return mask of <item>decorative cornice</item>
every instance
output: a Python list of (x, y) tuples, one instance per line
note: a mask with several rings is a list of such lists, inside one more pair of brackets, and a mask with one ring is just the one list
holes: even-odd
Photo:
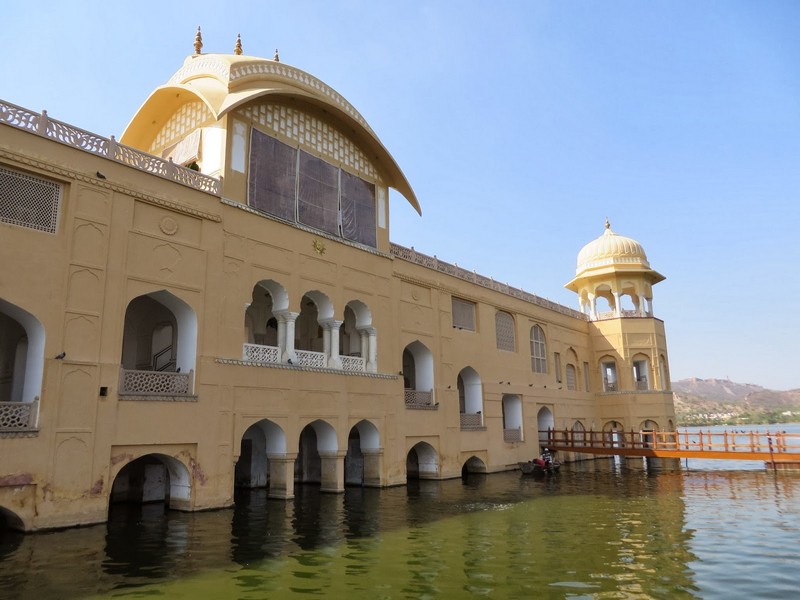
[(365, 377), (370, 378), (394, 380), (399, 379), (399, 376), (390, 374), (375, 373), (360, 371), (346, 371), (338, 369), (334, 369), (314, 367), (309, 367), (279, 363), (269, 363), (249, 361), (238, 359), (230, 359), (218, 357), (214, 359), (217, 364), (235, 365), (242, 366), (281, 369), (294, 371), (322, 373), (340, 375)]
[(234, 82), (239, 79), (255, 75), (267, 75), (277, 78), (287, 80), (314, 93), (322, 94), (345, 113), (355, 120), (363, 127), (374, 134), (364, 118), (345, 98), (325, 83), (313, 76), (301, 70), (277, 61), (267, 62), (249, 63), (232, 65), (230, 69), (230, 81)]
[(183, 214), (196, 217), (215, 222), (221, 222), (221, 216), (210, 213), (169, 200), (149, 195), (118, 184), (86, 175), (82, 173), (43, 162), (26, 155), (0, 149), (0, 157), (10, 160), (59, 176), (90, 184), (95, 187), (104, 188), (116, 192), (127, 195), (143, 202)]

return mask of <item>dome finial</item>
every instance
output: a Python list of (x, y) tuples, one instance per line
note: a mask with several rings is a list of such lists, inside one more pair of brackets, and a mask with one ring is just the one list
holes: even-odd
[(610, 230), (611, 224), (610, 226), (610, 222), (608, 218), (609, 217), (606, 217), (605, 222), (605, 229)]
[(278, 49), (276, 48), (273, 61), (274, 60), (276, 62), (280, 62), (279, 53), (278, 54)]
[(237, 33), (237, 39), (235, 44), (234, 53), (234, 54), (238, 56), (242, 55), (243, 51), (241, 40), (241, 35)]
[(194, 48), (195, 54), (201, 54), (201, 50), (203, 46), (201, 30), (200, 26), (198, 26), (197, 31), (194, 42)]

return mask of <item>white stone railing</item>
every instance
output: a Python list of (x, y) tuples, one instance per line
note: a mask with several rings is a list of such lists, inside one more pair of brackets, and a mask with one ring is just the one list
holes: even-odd
[(340, 356), (341, 362), (341, 366), (342, 370), (352, 372), (361, 372), (365, 371), (365, 366), (366, 362), (364, 358), (357, 356)]
[(503, 434), (504, 442), (522, 442), (522, 431), (521, 427), (517, 427), (519, 428), (505, 429), (503, 430)]
[(32, 402), (0, 402), (0, 431), (27, 430), (37, 428), (39, 401), (35, 400)]
[(0, 100), (0, 122), (49, 138), (64, 144), (135, 168), (217, 196), (221, 196), (221, 186), (219, 180), (133, 148), (117, 142), (113, 136), (106, 138), (68, 124), (49, 118), (46, 111), (38, 113)]
[(121, 369), (120, 383), (119, 390), (120, 395), (149, 395), (172, 396), (187, 396), (193, 394), (193, 370), (186, 373), (180, 373)]
[(434, 406), (433, 397), (433, 391), (427, 391), (408, 389), (404, 389), (404, 397), (406, 408), (422, 408), (420, 407), (428, 408)]
[(278, 363), (280, 360), (280, 350), (278, 347), (263, 345), (245, 343), (243, 346), (243, 360), (262, 363)]
[(295, 350), (295, 352), (299, 366), (322, 368), (327, 368), (327, 362), (325, 353), (319, 352), (300, 350)]
[(634, 318), (649, 317), (653, 315), (636, 309), (630, 310), (622, 310), (619, 315), (614, 311), (609, 311), (597, 312), (595, 320), (606, 320), (620, 318)]
[(408, 248), (392, 243), (390, 249), (392, 255), (396, 257), (458, 278), (475, 284), (557, 312), (582, 320), (589, 320), (588, 315), (552, 301), (497, 281), (489, 277), (484, 276), (439, 259), (435, 256), (426, 255), (417, 251), (413, 248)]
[(460, 426), (462, 430), (483, 429), (483, 421), (481, 413), (460, 413)]

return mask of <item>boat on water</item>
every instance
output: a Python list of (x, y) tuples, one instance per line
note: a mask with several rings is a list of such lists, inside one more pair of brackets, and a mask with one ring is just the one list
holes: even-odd
[(546, 447), (540, 457), (526, 462), (519, 462), (518, 465), (522, 473), (526, 475), (551, 475), (557, 473), (560, 468), (560, 462), (557, 461)]

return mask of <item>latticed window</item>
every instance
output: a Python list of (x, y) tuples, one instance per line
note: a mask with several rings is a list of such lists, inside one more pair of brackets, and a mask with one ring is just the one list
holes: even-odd
[(533, 373), (547, 373), (546, 346), (544, 333), (540, 325), (534, 325), (531, 329), (530, 339), (531, 353), (531, 361)]
[(571, 364), (567, 364), (565, 373), (566, 377), (567, 389), (573, 391), (577, 389), (576, 382), (576, 371), (575, 366)]
[(452, 311), (453, 327), (472, 331), (476, 331), (475, 320), (475, 303), (454, 297), (452, 299)]
[(56, 233), (59, 208), (62, 191), (62, 186), (58, 183), (5, 168), (0, 167), (0, 222), (29, 228), (50, 233)]
[(515, 351), (515, 334), (513, 317), (509, 313), (502, 311), (497, 311), (495, 319), (496, 321), (496, 344), (498, 350), (511, 351)]

